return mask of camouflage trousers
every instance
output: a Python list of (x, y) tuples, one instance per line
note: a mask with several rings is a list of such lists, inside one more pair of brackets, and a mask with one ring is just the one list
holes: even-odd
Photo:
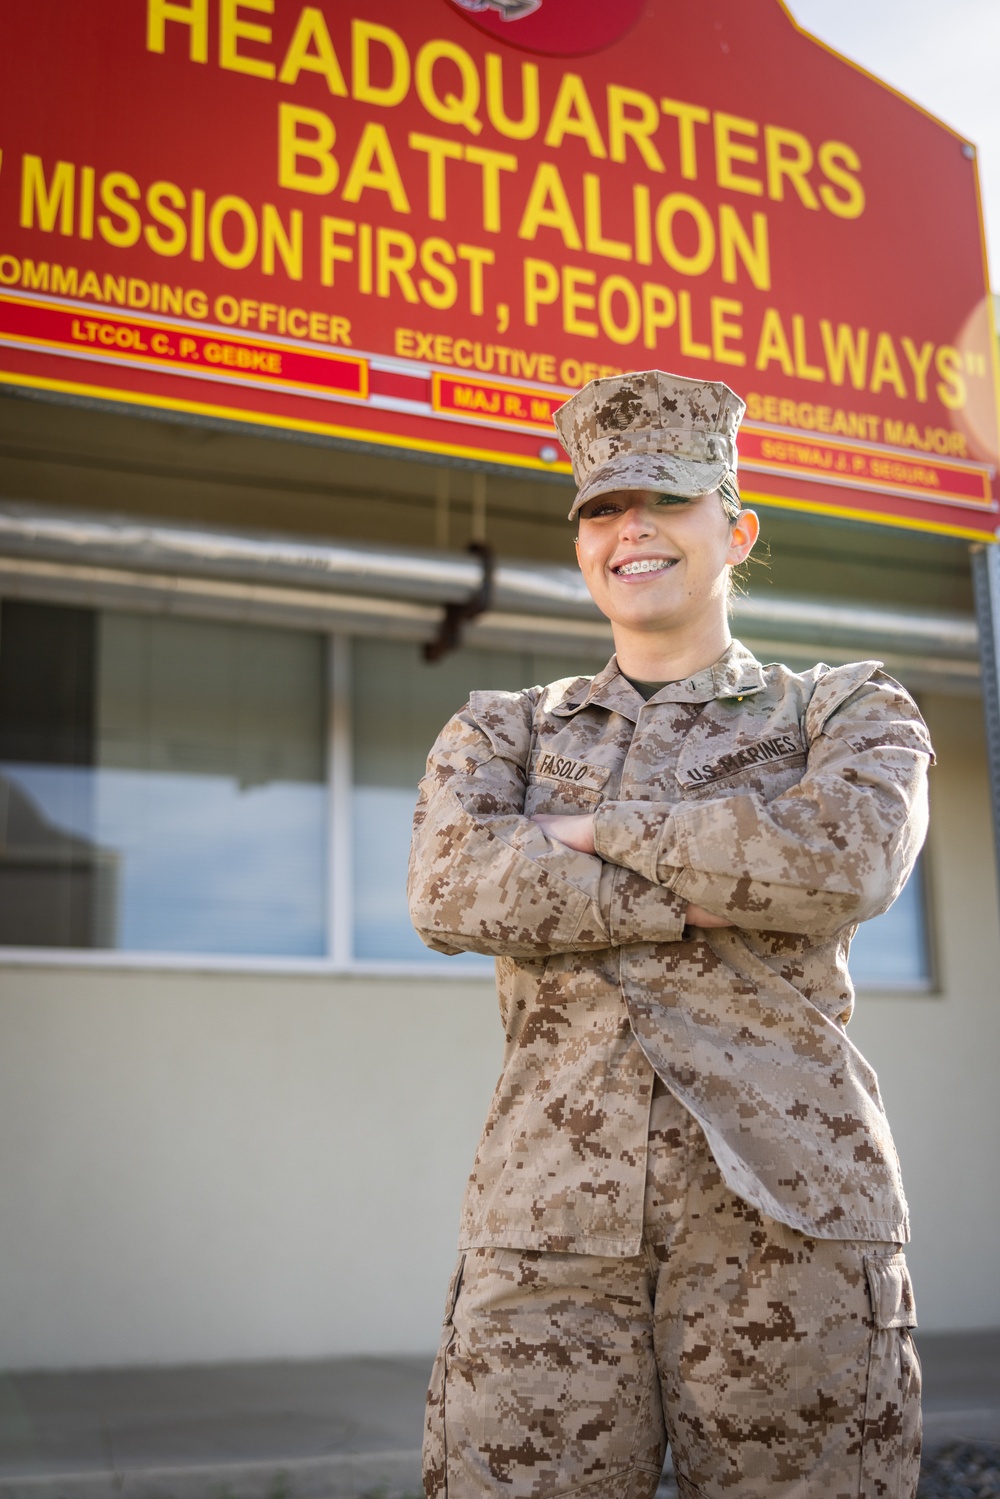
[(660, 1085), (652, 1103), (642, 1254), (624, 1259), (487, 1247), (462, 1255), (449, 1290), (445, 1325), (428, 1395), (424, 1456), (426, 1499), (563, 1499), (648, 1499), (656, 1492), (668, 1439), (679, 1491), (685, 1499), (755, 1496), (770, 1499), (913, 1499), (920, 1451), (920, 1369), (908, 1329), (915, 1324), (909, 1274), (896, 1244), (810, 1239), (768, 1218), (728, 1192), (693, 1117)]

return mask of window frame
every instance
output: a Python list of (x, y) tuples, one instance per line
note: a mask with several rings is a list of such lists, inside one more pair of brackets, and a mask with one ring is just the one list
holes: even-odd
[[(361, 958), (353, 955), (354, 924), (353, 895), (353, 787), (352, 658), (354, 640), (383, 632), (305, 627), (294, 627), (323, 638), (326, 658), (325, 773), (327, 818), (326, 837), (327, 863), (326, 955), (306, 957), (192, 953), (85, 948), (0, 946), (0, 969), (25, 967), (286, 975), (290, 976), (400, 978), (413, 982), (447, 979), (493, 987), (492, 969), (478, 972), (442, 956), (419, 961)], [(857, 994), (874, 997), (939, 996), (937, 949), (933, 917), (934, 907), (931, 861), (926, 846), (922, 856), (921, 908), (929, 972), (925, 981), (856, 982)], [(133, 612), (128, 605), (92, 604), (93, 611)]]

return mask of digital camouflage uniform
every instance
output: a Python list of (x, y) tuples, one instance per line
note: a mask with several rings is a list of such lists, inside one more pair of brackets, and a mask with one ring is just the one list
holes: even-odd
[[(463, 1204), (459, 1259), (429, 1397), (424, 1471), (429, 1499), (586, 1494), (592, 1499), (638, 1499), (655, 1491), (667, 1432), (682, 1494), (902, 1498), (913, 1493), (919, 1449), (919, 1369), (911, 1343), (912, 1291), (901, 1252), (909, 1227), (896, 1156), (873, 1073), (843, 1030), (854, 1004), (846, 957), (857, 922), (884, 911), (903, 886), (926, 832), (927, 733), (908, 694), (872, 662), (795, 674), (733, 644), (716, 664), (644, 700), (612, 663), (597, 676), (514, 693), (476, 692), (435, 744), (419, 794), (410, 871), (411, 914), (422, 939), (438, 951), (495, 954), (506, 1056)], [(595, 856), (575, 852), (545, 835), (532, 814), (595, 812)], [(685, 929), (688, 901), (730, 919), (732, 927)]]

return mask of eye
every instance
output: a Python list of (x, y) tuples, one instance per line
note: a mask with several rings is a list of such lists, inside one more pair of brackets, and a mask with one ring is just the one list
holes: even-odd
[(661, 494), (656, 496), (655, 505), (676, 506), (681, 506), (691, 504), (690, 498), (686, 497), (668, 494)]
[(622, 507), (619, 501), (609, 498), (598, 498), (586, 504), (581, 510), (580, 515), (582, 520), (590, 520), (621, 513)]

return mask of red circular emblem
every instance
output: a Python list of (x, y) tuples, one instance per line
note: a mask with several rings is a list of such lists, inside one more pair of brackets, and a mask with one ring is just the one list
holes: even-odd
[(493, 37), (518, 49), (547, 55), (568, 57), (587, 55), (602, 51), (624, 37), (640, 17), (647, 0), (447, 0), (448, 4), (472, 24)]

